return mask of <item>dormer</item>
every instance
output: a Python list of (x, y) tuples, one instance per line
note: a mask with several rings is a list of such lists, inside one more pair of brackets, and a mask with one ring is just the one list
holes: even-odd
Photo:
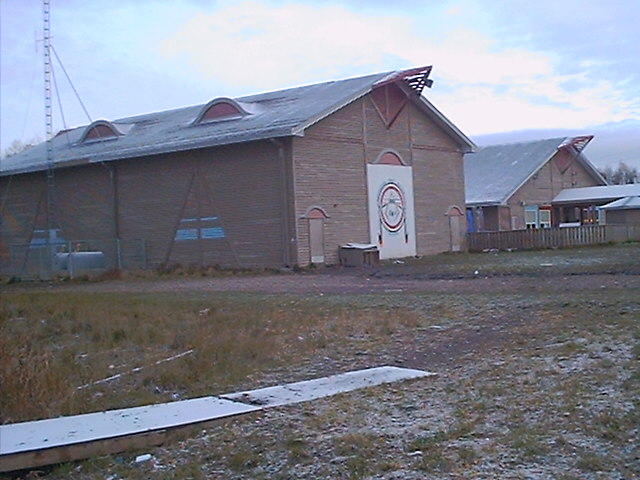
[(80, 139), (80, 143), (84, 143), (114, 139), (118, 137), (122, 134), (113, 124), (105, 120), (98, 120), (87, 126)]
[(237, 119), (253, 114), (254, 106), (250, 104), (238, 101), (225, 97), (219, 97), (209, 102), (203, 107), (193, 123), (194, 125), (219, 121)]

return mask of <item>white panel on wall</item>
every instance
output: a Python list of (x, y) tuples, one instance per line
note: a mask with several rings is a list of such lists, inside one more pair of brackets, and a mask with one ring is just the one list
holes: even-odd
[(367, 177), (369, 205), (370, 241), (379, 247), (381, 259), (398, 258), (416, 255), (416, 240), (412, 166), (383, 165), (369, 164), (367, 168)]

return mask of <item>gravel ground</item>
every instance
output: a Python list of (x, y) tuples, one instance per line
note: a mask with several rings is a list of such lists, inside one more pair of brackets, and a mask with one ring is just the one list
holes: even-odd
[(419, 279), (399, 277), (375, 277), (364, 275), (360, 270), (352, 273), (336, 272), (301, 275), (297, 274), (288, 274), (211, 278), (181, 278), (135, 281), (113, 281), (82, 283), (61, 283), (48, 285), (40, 283), (4, 287), (9, 291), (31, 291), (36, 290), (63, 291), (112, 292), (225, 292), (241, 292), (305, 294), (394, 293), (411, 292), (451, 292), (468, 293), (494, 291), (498, 293), (556, 290), (567, 291), (580, 291), (586, 289), (601, 288), (623, 289), (640, 287), (640, 275), (628, 274), (590, 274), (524, 277), (507, 275), (458, 279)]

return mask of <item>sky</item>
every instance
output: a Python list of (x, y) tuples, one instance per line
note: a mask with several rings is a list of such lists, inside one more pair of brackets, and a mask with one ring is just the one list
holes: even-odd
[[(53, 44), (93, 120), (109, 119), (203, 103), (220, 96), (234, 96), (418, 66), (433, 65), (433, 87), (424, 94), (467, 135), (473, 136), (524, 129), (585, 129), (597, 125), (640, 126), (640, 3), (636, 0), (581, 1), (577, 0), (459, 0), (421, 2), (400, 0), (288, 1), (266, 0), (235, 1), (195, 0), (120, 0), (116, 2), (77, 0), (52, 0)], [(42, 18), (40, 0), (0, 0), (0, 152), (13, 141), (44, 137), (42, 61)], [(55, 129), (89, 123), (58, 64), (54, 74), (60, 98), (54, 97)]]

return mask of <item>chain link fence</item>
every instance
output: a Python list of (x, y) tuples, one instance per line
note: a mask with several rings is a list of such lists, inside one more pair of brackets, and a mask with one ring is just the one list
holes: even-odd
[(70, 241), (38, 239), (27, 244), (23, 243), (10, 243), (0, 244), (0, 272), (3, 276), (16, 277), (25, 279), (36, 278), (46, 279), (58, 276), (67, 276), (74, 277), (87, 274), (94, 274), (117, 269), (148, 269), (147, 245), (144, 239), (123, 240), (119, 239), (83, 239)]

